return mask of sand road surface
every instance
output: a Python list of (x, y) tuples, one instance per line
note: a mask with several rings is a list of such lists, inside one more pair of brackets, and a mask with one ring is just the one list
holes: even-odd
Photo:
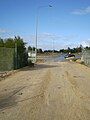
[(38, 64), (33, 68), (31, 68), (27, 67), (22, 69), (18, 72), (1, 81), (0, 82), (0, 120), (90, 120), (90, 68), (86, 67), (86, 66), (71, 62), (46, 62), (48, 63)]

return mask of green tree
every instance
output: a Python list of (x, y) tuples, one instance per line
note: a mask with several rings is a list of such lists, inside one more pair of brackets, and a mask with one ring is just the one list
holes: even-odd
[(4, 47), (4, 43), (3, 39), (0, 38), (0, 47)]
[(4, 40), (0, 38), (0, 47), (13, 48), (15, 52), (14, 53), (14, 58), (15, 68), (20, 68), (26, 66), (28, 62), (28, 53), (27, 53), (25, 45), (27, 44), (23, 41), (23, 39), (18, 36), (15, 36), (15, 38), (10, 38), (4, 39)]
[(28, 51), (32, 51), (32, 47), (30, 45), (28, 48)]
[(34, 47), (32, 49), (34, 52), (36, 48)]
[(37, 50), (38, 53), (42, 53), (43, 52), (41, 48)]
[(7, 38), (9, 39), (5, 39), (4, 42), (4, 46), (8, 48), (14, 48), (15, 46), (15, 44), (13, 38)]
[(24, 40), (18, 36), (17, 37), (15, 36), (14, 40), (14, 44), (16, 44), (17, 53), (18, 67), (23, 67), (27, 65), (27, 61), (28, 57), (26, 50), (26, 46), (25, 48), (26, 43), (22, 41)]
[(86, 50), (90, 50), (90, 47), (86, 46), (85, 48)]

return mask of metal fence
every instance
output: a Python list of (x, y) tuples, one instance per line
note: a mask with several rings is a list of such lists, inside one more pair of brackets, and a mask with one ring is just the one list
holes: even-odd
[(26, 66), (27, 64), (28, 66), (28, 56), (26, 51), (24, 52), (18, 51), (17, 47), (13, 48), (0, 47), (0, 71), (7, 71), (15, 69), (18, 69)]
[(82, 54), (82, 58), (85, 64), (85, 65), (90, 66), (90, 50), (87, 50), (83, 49)]
[(0, 71), (6, 71), (14, 69), (14, 50), (15, 52), (14, 48), (10, 48), (0, 47)]

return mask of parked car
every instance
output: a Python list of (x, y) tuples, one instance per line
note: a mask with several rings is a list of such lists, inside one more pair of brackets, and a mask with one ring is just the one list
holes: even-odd
[(74, 59), (75, 57), (75, 55), (73, 54), (69, 54), (65, 55), (65, 58), (68, 59)]

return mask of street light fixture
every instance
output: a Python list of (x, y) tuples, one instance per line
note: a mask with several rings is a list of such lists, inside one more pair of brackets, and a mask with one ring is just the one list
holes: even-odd
[(37, 9), (37, 10), (36, 23), (36, 43), (35, 56), (35, 63), (37, 60), (37, 47), (38, 35), (38, 24), (39, 14), (39, 10), (44, 7), (50, 7), (51, 8), (53, 6), (49, 5), (47, 6), (39, 6)]

